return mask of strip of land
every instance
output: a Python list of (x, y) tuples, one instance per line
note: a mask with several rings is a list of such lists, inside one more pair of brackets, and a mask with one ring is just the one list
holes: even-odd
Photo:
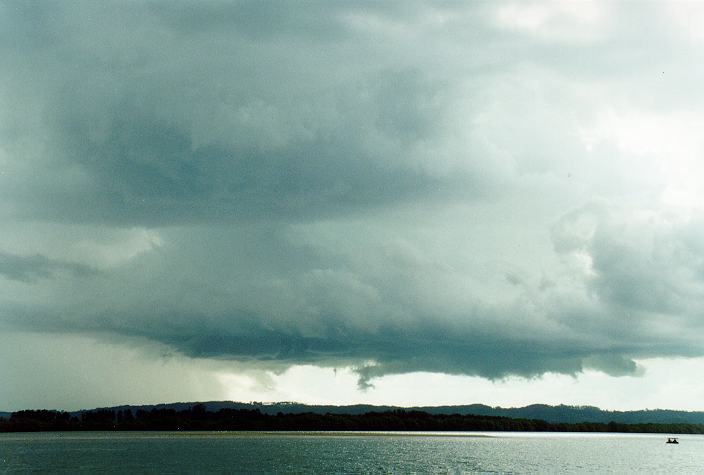
[(326, 413), (284, 413), (268, 414), (256, 409), (231, 409), (225, 408), (214, 411), (208, 410), (204, 404), (196, 404), (183, 409), (160, 408), (144, 409), (99, 409), (77, 413), (47, 410), (27, 410), (14, 412), (8, 417), (0, 419), (0, 432), (59, 431), (270, 431), (330, 431), (339, 432), (350, 431), (371, 432), (376, 431), (445, 432), (526, 431), (549, 432), (599, 432), (704, 434), (704, 424), (678, 423), (621, 423), (612, 421), (607, 423), (588, 422), (568, 423), (558, 423), (535, 419), (500, 417), (469, 414), (435, 414), (413, 410), (395, 410), (354, 414)]

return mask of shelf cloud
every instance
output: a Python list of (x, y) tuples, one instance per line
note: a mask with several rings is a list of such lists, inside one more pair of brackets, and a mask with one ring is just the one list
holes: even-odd
[(4, 2), (0, 7), (0, 272), (0, 328), (8, 332), (93, 335), (116, 342), (138, 337), (187, 356), (282, 369), (296, 364), (355, 367), (362, 388), (386, 375), (421, 371), (498, 378), (556, 373), (577, 374), (590, 367), (614, 376), (641, 374), (636, 359), (704, 356), (700, 333), (704, 291), (704, 216), (701, 82), (704, 70), (692, 57), (704, 38), (687, 28), (685, 6), (653, 2), (633, 10), (610, 2), (581, 2), (578, 8), (558, 3), (488, 3), (461, 5), (420, 2), (271, 3), (243, 2)]

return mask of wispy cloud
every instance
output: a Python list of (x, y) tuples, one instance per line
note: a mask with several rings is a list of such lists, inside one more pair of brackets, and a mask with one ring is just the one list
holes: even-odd
[(45, 256), (38, 254), (27, 256), (23, 256), (0, 252), (0, 276), (10, 279), (29, 283), (42, 279), (52, 278), (63, 274), (67, 274), (73, 277), (90, 277), (96, 275), (99, 271), (89, 266), (77, 263), (49, 259)]

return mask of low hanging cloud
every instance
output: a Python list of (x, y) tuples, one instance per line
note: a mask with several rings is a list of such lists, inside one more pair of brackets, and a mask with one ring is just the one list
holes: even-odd
[(704, 148), (693, 133), (671, 124), (699, 123), (704, 113), (685, 93), (702, 94), (681, 81), (704, 74), (686, 54), (694, 39), (682, 31), (678, 14), (657, 3), (643, 8), (641, 23), (657, 25), (647, 39), (630, 27), (629, 12), (599, 1), (573, 11), (551, 2), (528, 8), (508, 3), (456, 6), (417, 2), (399, 4), (279, 5), (244, 2), (151, 4), (6, 2), (0, 8), (0, 46), (5, 64), (0, 75), (0, 211), (6, 231), (0, 242), (0, 327), (16, 331), (98, 334), (116, 341), (130, 337), (151, 340), (193, 357), (231, 360), (280, 368), (299, 363), (356, 367), (363, 387), (386, 374), (424, 371), (500, 378), (509, 375), (535, 376), (548, 372), (574, 374), (591, 367), (615, 375), (639, 373), (634, 358), (704, 355), (697, 333), (703, 295), (702, 201), (696, 186), (703, 171), (694, 159)]
[(6, 253), (0, 253), (0, 275), (8, 279), (15, 280), (27, 283), (33, 283), (40, 279), (47, 278), (51, 278), (59, 274), (66, 274), (77, 277), (87, 277), (94, 276), (98, 271), (84, 264), (53, 260), (42, 255), (22, 256)]

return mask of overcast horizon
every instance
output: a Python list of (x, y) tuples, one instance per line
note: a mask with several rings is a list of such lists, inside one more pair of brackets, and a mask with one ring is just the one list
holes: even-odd
[(591, 405), (607, 409), (659, 408), (701, 410), (704, 397), (704, 252), (704, 3), (655, 1), (447, 2), (175, 2), (0, 1), (0, 411), (43, 407), (61, 409), (195, 400), (286, 401), (319, 404), (443, 405), (481, 403), (493, 406), (521, 406), (533, 403)]

